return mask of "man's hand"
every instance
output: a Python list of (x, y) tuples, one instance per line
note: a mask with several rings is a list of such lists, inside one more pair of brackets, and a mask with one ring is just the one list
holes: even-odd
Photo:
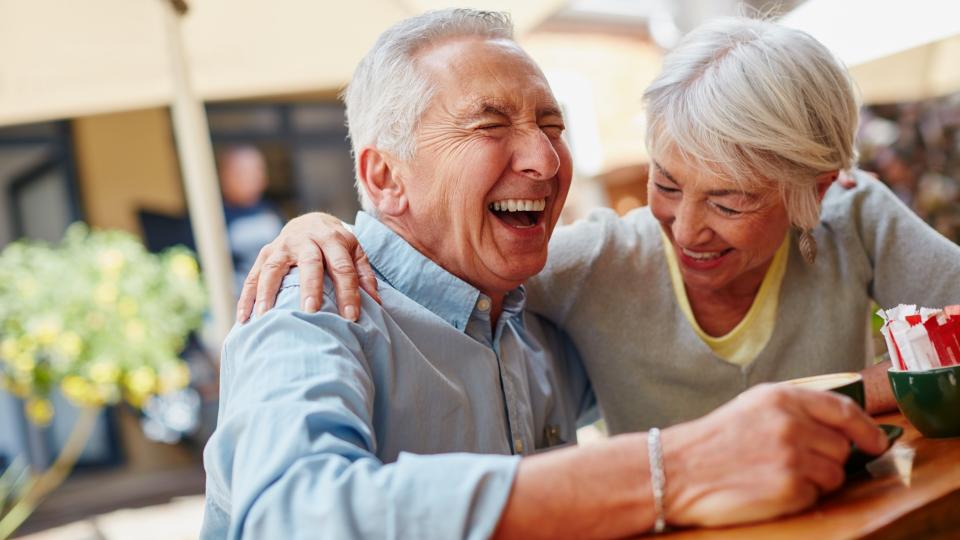
[(356, 321), (360, 312), (360, 287), (380, 303), (375, 274), (356, 238), (336, 217), (321, 213), (311, 213), (298, 217), (286, 224), (278, 237), (260, 251), (255, 263), (245, 279), (237, 308), (237, 320), (243, 323), (249, 319), (255, 303), (259, 314), (266, 313), (274, 304), (283, 278), (294, 265), (300, 268), (301, 309), (310, 313), (317, 311), (321, 304), (325, 268), (329, 269), (336, 291), (337, 304), (342, 317)]
[(837, 489), (844, 481), (843, 465), (849, 453), (851, 442), (868, 453), (878, 454), (886, 450), (888, 443), (884, 434), (853, 400), (839, 394), (780, 385), (759, 385), (703, 418), (665, 430), (662, 436), (667, 487), (665, 506), (668, 522), (675, 525), (717, 526), (767, 519), (799, 511), (813, 504), (819, 495)]

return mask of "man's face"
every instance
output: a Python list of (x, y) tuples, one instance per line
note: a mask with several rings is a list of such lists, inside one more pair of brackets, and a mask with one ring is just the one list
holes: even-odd
[(446, 41), (419, 54), (420, 69), (435, 85), (436, 93), (424, 112), (416, 134), (416, 155), (397, 170), (404, 183), (409, 209), (402, 222), (417, 249), (460, 278), (491, 295), (505, 293), (541, 270), (546, 261), (548, 240), (559, 217), (571, 181), (572, 167), (569, 151), (561, 137), (564, 125), (560, 109), (542, 73), (532, 60), (512, 41), (472, 38)]

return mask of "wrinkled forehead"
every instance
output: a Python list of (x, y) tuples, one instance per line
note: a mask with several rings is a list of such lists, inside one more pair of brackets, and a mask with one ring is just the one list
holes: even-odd
[(560, 108), (546, 79), (539, 67), (515, 42), (506, 39), (460, 38), (440, 43), (421, 53), (418, 59), (418, 64), (429, 79), (434, 91), (433, 99), (441, 101), (444, 108), (457, 115), (474, 115), (494, 111), (512, 116), (534, 111), (538, 116), (548, 113), (559, 114)]

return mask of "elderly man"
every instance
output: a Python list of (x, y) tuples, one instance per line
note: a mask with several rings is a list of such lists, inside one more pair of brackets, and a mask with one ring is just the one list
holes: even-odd
[[(659, 432), (621, 435), (595, 445), (537, 452), (575, 441), (576, 421), (591, 414), (595, 402), (578, 357), (563, 334), (547, 322), (523, 311), (523, 281), (544, 266), (548, 242), (571, 181), (571, 158), (562, 138), (563, 116), (539, 68), (513, 41), (509, 20), (500, 14), (450, 9), (405, 20), (383, 34), (358, 67), (346, 93), (348, 120), (364, 211), (357, 216), (356, 234), (376, 273), (382, 304), (364, 295), (361, 315), (343, 319), (331, 294), (300, 312), (298, 275), (288, 275), (273, 310), (232, 331), (224, 347), (219, 425), (204, 454), (209, 483), (203, 537), (352, 538), (620, 537), (673, 525), (707, 525), (761, 519), (800, 509), (843, 481), (839, 469), (852, 441), (869, 451), (883, 450), (884, 436), (849, 399), (800, 389), (766, 386), (751, 391), (706, 417)], [(841, 445), (820, 444), (824, 432), (842, 433)]]

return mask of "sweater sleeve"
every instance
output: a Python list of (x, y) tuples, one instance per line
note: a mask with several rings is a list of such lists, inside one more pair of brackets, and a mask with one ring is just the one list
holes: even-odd
[(867, 266), (869, 294), (882, 308), (889, 308), (901, 303), (937, 307), (960, 302), (960, 248), (928, 225), (906, 206), (881, 182), (863, 173), (857, 173), (858, 187), (838, 197), (850, 199), (849, 203), (832, 206), (833, 219), (846, 223), (849, 232), (848, 241), (859, 242), (858, 250)]

